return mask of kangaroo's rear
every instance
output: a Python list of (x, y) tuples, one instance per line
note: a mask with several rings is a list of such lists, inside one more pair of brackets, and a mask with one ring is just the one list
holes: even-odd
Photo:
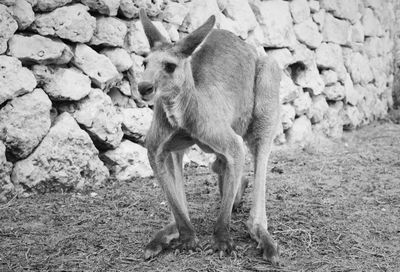
[(172, 213), (172, 222), (159, 231), (147, 246), (145, 252), (146, 259), (155, 256), (170, 244), (171, 240), (177, 239), (182, 249), (197, 249), (198, 243), (193, 226), (190, 221), (183, 184), (183, 170), (182, 159), (184, 150), (196, 143), (205, 151), (215, 153), (217, 158), (211, 168), (218, 174), (221, 199), (220, 213), (215, 224), (213, 249), (221, 253), (229, 253), (235, 248), (229, 232), (232, 207), (240, 203), (247, 181), (243, 178), (244, 154), (244, 141), (248, 145), (255, 159), (255, 179), (253, 187), (253, 201), (247, 225), (252, 238), (256, 240), (263, 251), (264, 258), (276, 263), (278, 256), (277, 246), (267, 230), (267, 221), (265, 207), (265, 185), (268, 159), (274, 134), (279, 117), (279, 93), (280, 71), (276, 64), (268, 58), (257, 58), (255, 50), (228, 31), (212, 29), (215, 23), (215, 16), (211, 17), (199, 28), (175, 44), (168, 43), (147, 17), (144, 10), (140, 10), (140, 17), (152, 50), (144, 61), (145, 69), (139, 90), (144, 100), (154, 100), (154, 115), (151, 127), (146, 137), (149, 160), (157, 178), (168, 199)]

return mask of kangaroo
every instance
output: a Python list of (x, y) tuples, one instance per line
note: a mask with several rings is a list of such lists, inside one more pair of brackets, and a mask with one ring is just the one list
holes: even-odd
[(197, 143), (205, 152), (213, 152), (217, 157), (211, 168), (218, 174), (221, 203), (219, 214), (214, 227), (214, 242), (212, 249), (221, 255), (232, 253), (235, 249), (230, 233), (231, 213), (234, 205), (239, 203), (246, 185), (246, 180), (242, 178), (245, 158), (244, 142), (247, 144), (255, 160), (255, 178), (253, 186), (252, 205), (247, 225), (251, 236), (263, 250), (263, 258), (277, 264), (279, 259), (278, 246), (267, 230), (267, 222), (265, 200), (267, 165), (273, 139), (279, 119), (279, 89), (281, 73), (276, 63), (268, 57), (258, 58), (255, 48), (247, 44), (229, 31), (213, 29), (215, 22), (215, 16), (211, 16), (202, 26), (174, 44), (170, 43), (160, 33), (142, 9), (140, 13), (140, 19), (152, 51), (145, 57), (143, 64), (145, 69), (138, 90), (143, 100), (147, 101), (152, 100), (154, 104), (154, 116), (146, 138), (146, 145), (149, 161), (156, 177), (168, 200), (172, 213), (172, 221), (157, 233), (145, 248), (145, 259), (152, 258), (170, 245), (173, 239), (181, 249), (196, 250), (199, 246), (194, 227), (190, 221), (183, 181), (183, 167), (182, 160), (185, 149)]

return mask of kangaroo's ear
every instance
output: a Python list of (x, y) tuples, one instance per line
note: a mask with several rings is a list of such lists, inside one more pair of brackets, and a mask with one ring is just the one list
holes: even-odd
[(180, 53), (187, 57), (191, 55), (193, 52), (201, 43), (206, 37), (213, 28), (215, 23), (216, 19), (214, 15), (213, 15), (209, 17), (209, 18), (205, 23), (187, 36), (183, 39), (177, 42), (176, 45), (176, 50)]
[(151, 48), (153, 48), (154, 47), (156, 43), (164, 43), (168, 42), (166, 39), (158, 30), (147, 16), (146, 11), (142, 8), (141, 10), (140, 8), (139, 16), (145, 33), (149, 42)]

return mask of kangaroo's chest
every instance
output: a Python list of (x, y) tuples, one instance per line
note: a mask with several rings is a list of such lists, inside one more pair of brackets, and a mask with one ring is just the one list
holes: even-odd
[(168, 120), (168, 121), (172, 127), (176, 128), (184, 126), (183, 125), (183, 111), (182, 106), (176, 98), (169, 98), (171, 99), (167, 99), (163, 100), (162, 105), (164, 111)]

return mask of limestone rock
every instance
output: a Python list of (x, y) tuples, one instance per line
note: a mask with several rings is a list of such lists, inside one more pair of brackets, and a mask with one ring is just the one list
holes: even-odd
[(367, 37), (365, 40), (364, 45), (363, 47), (366, 54), (370, 59), (372, 58), (381, 57), (384, 55), (385, 45), (385, 40), (377, 37)]
[(44, 12), (48, 12), (60, 7), (64, 6), (72, 2), (74, 0), (37, 0), (37, 4), (35, 6), (35, 10), (37, 11)]
[(233, 20), (234, 24), (235, 31), (239, 36), (243, 38), (247, 38), (249, 32), (253, 30), (257, 25), (257, 21), (255, 16), (250, 6), (247, 1), (237, 0), (227, 0), (227, 4), (224, 13), (228, 18)]
[(113, 105), (110, 97), (98, 89), (92, 89), (88, 96), (81, 100), (74, 103), (61, 105), (59, 109), (63, 112), (66, 111), (70, 113), (76, 120), (88, 133), (97, 147), (101, 149), (109, 149), (118, 147), (123, 137), (123, 133), (121, 128), (122, 118), (120, 114), (116, 110)]
[(364, 41), (364, 36), (365, 36), (364, 32), (364, 28), (360, 21), (358, 21), (353, 25), (351, 27), (351, 41), (357, 43), (363, 43)]
[(286, 73), (282, 73), (282, 76), (280, 84), (280, 102), (283, 103), (287, 103), (292, 101), (298, 97), (300, 92), (300, 87), (294, 84), (292, 80)]
[(180, 39), (180, 35), (178, 31), (178, 29), (179, 27), (175, 25), (167, 23), (163, 23), (168, 34), (172, 42), (176, 42)]
[(12, 6), (12, 10), (14, 18), (17, 21), (18, 25), (18, 29), (23, 30), (25, 29), (32, 24), (35, 19), (35, 16), (31, 6), (27, 1), (23, 0), (16, 0), (14, 5)]
[(139, 9), (143, 7), (146, 11), (146, 12), (149, 17), (154, 17), (158, 16), (161, 12), (162, 9), (165, 4), (165, 1), (161, 0), (121, 0), (120, 5), (120, 13), (127, 18), (131, 19), (134, 18), (138, 18), (139, 16)]
[(89, 7), (90, 7), (90, 9), (95, 11), (101, 14), (104, 14), (110, 16), (116, 16), (119, 8), (120, 2), (120, 0), (80, 0), (83, 4)]
[(362, 124), (362, 115), (357, 107), (349, 105), (347, 105), (344, 107), (343, 116), (343, 129), (348, 130), (352, 130), (358, 127)]
[(343, 133), (343, 104), (340, 100), (329, 107), (324, 119), (320, 122), (314, 125), (314, 131), (325, 134), (329, 137), (335, 138), (339, 138), (342, 137)]
[(35, 76), (39, 83), (52, 100), (61, 101), (77, 101), (83, 98), (88, 95), (91, 89), (91, 82), (88, 76), (84, 75), (81, 71), (75, 68), (70, 68), (54, 67), (39, 65), (34, 65), (33, 70)]
[(74, 57), (72, 62), (87, 75), (89, 76), (94, 84), (102, 89), (110, 87), (114, 84), (121, 79), (121, 77), (116, 68), (112, 63), (110, 59), (103, 55), (98, 53), (88, 46), (84, 44), (77, 44), (74, 51)]
[(295, 79), (294, 78), (294, 82), (303, 88), (307, 88), (307, 89), (311, 90), (312, 94), (315, 95), (321, 94), (324, 88), (324, 84), (323, 80), (320, 75), (316, 65), (314, 61), (307, 66), (306, 65), (305, 70), (298, 72)]
[(0, 56), (0, 94), (0, 104), (1, 104), (8, 100), (32, 91), (36, 85), (36, 81), (34, 76), (31, 71), (24, 67), (22, 67), (21, 62), (17, 59), (13, 57), (4, 56)]
[(351, 75), (354, 84), (360, 83), (365, 85), (369, 82), (373, 80), (373, 76), (368, 59), (364, 56), (357, 52), (353, 53), (351, 53), (345, 60), (345, 64), (347, 69)]
[(6, 7), (10, 7), (10, 6), (14, 5), (15, 1), (16, 0), (0, 0), (0, 4), (6, 6)]
[(183, 161), (184, 165), (190, 164), (192, 163), (198, 166), (208, 167), (214, 160), (215, 162), (215, 156), (216, 155), (203, 152), (197, 145), (194, 145), (187, 150), (184, 155)]
[(319, 32), (318, 27), (313, 21), (311, 18), (308, 19), (294, 26), (294, 30), (297, 38), (299, 41), (305, 44), (309, 47), (314, 49), (318, 47), (321, 44), (322, 40), (322, 36)]
[(126, 96), (131, 96), (131, 89), (129, 81), (125, 79), (124, 79), (118, 84), (117, 84), (116, 88), (123, 94)]
[(280, 49), (275, 49), (267, 50), (267, 52), (268, 56), (272, 57), (277, 63), (278, 65), (282, 70), (287, 68), (288, 66), (294, 62), (294, 59), (290, 51), (286, 48), (282, 48)]
[(374, 9), (379, 9), (381, 7), (382, 1), (380, 0), (363, 0), (363, 3), (365, 7), (368, 7)]
[(124, 49), (120, 48), (105, 48), (107, 49), (103, 49), (100, 53), (108, 57), (119, 72), (123, 72), (127, 70), (133, 66), (133, 62), (129, 54)]
[(291, 144), (301, 144), (299, 145), (305, 144), (305, 143), (310, 141), (312, 136), (312, 128), (310, 120), (304, 115), (303, 115), (298, 118), (294, 120), (293, 125), (290, 129), (288, 129), (286, 133), (288, 142)]
[(27, 158), (16, 163), (12, 173), (12, 180), (14, 184), (40, 192), (44, 192), (57, 190), (89, 188), (105, 182), (109, 176), (108, 171), (98, 157), (98, 152), (94, 146), (89, 136), (81, 129), (73, 118), (67, 113), (62, 113), (56, 120), (54, 125), (46, 136), (32, 154)]
[(310, 110), (312, 103), (311, 97), (310, 96), (308, 92), (301, 92), (298, 98), (297, 98), (293, 101), (293, 105), (295, 110), (296, 115), (299, 116), (305, 114), (305, 115), (309, 115)]
[(10, 38), (11, 38), (18, 28), (18, 24), (17, 23), (14, 19), (12, 15), (12, 11), (8, 8), (5, 6), (0, 4), (0, 34), (1, 32), (0, 39), (0, 54), (3, 54), (7, 49), (7, 43)]
[(275, 145), (282, 145), (286, 143), (286, 138), (282, 124), (283, 123), (278, 123), (277, 128), (275, 134), (274, 141), (273, 141)]
[(0, 203), (6, 201), (7, 199), (8, 194), (14, 190), (14, 187), (11, 181), (10, 177), (12, 169), (12, 163), (8, 162), (6, 158), (5, 151), (6, 153), (6, 148), (2, 142), (0, 140)]
[(344, 83), (345, 93), (345, 99), (346, 103), (356, 106), (362, 98), (361, 94), (354, 86), (350, 76), (347, 72), (346, 75), (346, 79)]
[(329, 109), (329, 106), (324, 96), (325, 95), (320, 95), (312, 97), (312, 104), (310, 110), (311, 121), (313, 124), (321, 122), (323, 120)]
[(320, 4), (318, 0), (309, 0), (308, 4), (310, 9), (311, 13), (315, 13), (319, 11), (320, 11)]
[(128, 96), (124, 95), (117, 87), (113, 87), (107, 94), (111, 99), (114, 106), (126, 108), (136, 108), (136, 105), (133, 99)]
[(286, 130), (292, 127), (296, 114), (295, 109), (291, 104), (281, 104), (280, 109), (280, 113), (281, 123), (284, 130)]
[(375, 17), (373, 10), (367, 7), (364, 11), (362, 19), (362, 23), (364, 28), (364, 32), (365, 36), (382, 36), (383, 34), (383, 29), (380, 22), (377, 17)]
[(37, 89), (31, 93), (15, 98), (4, 106), (0, 111), (0, 140), (2, 140), (6, 146), (8, 152), (12, 155), (14, 159), (22, 159), (28, 156), (40, 142), (47, 133), (50, 127), (51, 122), (50, 117), (51, 101), (41, 89)]
[(262, 45), (264, 42), (264, 34), (262, 29), (258, 23), (254, 30), (253, 30), (248, 33), (248, 38), (247, 36), (246, 42), (254, 46), (256, 49), (261, 47), (262, 49), (262, 53), (266, 53), (265, 52), (264, 46), (263, 48)]
[(341, 100), (345, 97), (345, 90), (344, 86), (339, 83), (336, 83), (336, 84), (329, 86), (325, 87), (324, 91), (323, 92), (328, 100), (332, 100), (336, 101)]
[(307, 0), (292, 0), (290, 4), (290, 9), (293, 19), (294, 22), (298, 24), (306, 20), (310, 17), (310, 8), (308, 2), (307, 4)]
[(189, 11), (189, 10), (185, 4), (173, 2), (168, 2), (162, 14), (162, 16), (163, 20), (167, 22), (178, 26), (182, 25), (183, 22), (185, 18)]
[(129, 51), (135, 53), (139, 55), (142, 55), (150, 52), (150, 48), (149, 43), (143, 29), (143, 27), (140, 21), (132, 21), (128, 26), (127, 42)]
[(135, 142), (143, 144), (148, 130), (149, 130), (152, 120), (153, 116), (153, 112), (151, 109), (144, 107), (146, 108), (129, 108), (121, 109), (121, 113), (123, 117), (122, 125), (122, 129), (126, 137)]
[(113, 150), (110, 150), (102, 154), (101, 153), (101, 158), (109, 169), (112, 176), (116, 178), (116, 180), (121, 181), (132, 181), (132, 179), (142, 177), (140, 178), (153, 176), (153, 172), (150, 166), (147, 155), (147, 150), (143, 147), (139, 145), (128, 140), (125, 140), (121, 142), (120, 146)]
[(345, 1), (339, 0), (324, 0), (320, 1), (320, 3), (321, 8), (323, 8), (327, 11), (332, 12), (335, 17), (343, 19), (347, 19), (353, 23), (357, 20), (358, 16), (358, 0)]
[(139, 8), (135, 3), (133, 0), (121, 0), (119, 9), (122, 15), (128, 19), (137, 18), (139, 17)]
[[(314, 51), (310, 50), (307, 46), (303, 44), (298, 42), (293, 48), (292, 54), (293, 58), (292, 64), (296, 65), (300, 63), (304, 66), (308, 66), (313, 64), (314, 61), (315, 63), (315, 56)], [(293, 65), (289, 66), (292, 67)]]
[(189, 11), (184, 20), (180, 28), (181, 31), (190, 33), (196, 29), (204, 23), (211, 15), (215, 15), (217, 24), (218, 25), (220, 21), (220, 17), (221, 13), (216, 0), (194, 0), (190, 2), (188, 7)]
[(68, 63), (71, 59), (73, 55), (71, 49), (65, 44), (61, 41), (57, 39), (52, 39), (40, 36), (41, 35), (25, 36), (19, 35), (17, 34), (12, 37), (9, 42), (9, 47), (8, 54), (15, 57), (19, 59), (24, 63), (29, 64), (33, 63), (46, 64), (64, 64)]
[(92, 38), (89, 44), (96, 45), (102, 45), (114, 47), (123, 47), (125, 37), (127, 33), (127, 26), (121, 20), (111, 17), (101, 17), (97, 18), (96, 29)]
[(331, 42), (336, 43), (342, 45), (346, 45), (350, 43), (351, 36), (350, 27), (350, 23), (344, 20), (337, 19), (330, 14), (326, 12), (325, 19), (322, 33), (323, 35), (323, 40), (327, 42)]
[(37, 15), (32, 28), (42, 35), (46, 35), (55, 36), (75, 42), (85, 43), (91, 40), (96, 26), (96, 19), (88, 13), (88, 7), (81, 4), (74, 4), (76, 5), (60, 7), (51, 12)]
[(374, 58), (371, 58), (369, 61), (371, 69), (373, 74), (374, 80), (374, 84), (379, 88), (383, 90), (385, 89), (387, 84), (391, 82), (390, 78), (392, 73), (391, 71), (392, 67), (392, 60), (389, 58), (378, 57)]
[[(237, 36), (239, 36), (241, 35), (239, 27), (235, 21), (234, 21), (230, 18), (223, 15), (220, 15), (219, 18), (219, 29), (221, 29), (229, 31), (233, 33)], [(247, 33), (245, 33), (245, 34), (247, 38)], [(242, 34), (243, 36), (243, 33)]]
[(325, 17), (326, 13), (324, 9), (322, 9), (312, 15), (312, 18), (315, 23), (317, 23), (318, 27), (321, 32), (324, 27)]
[(338, 80), (338, 76), (336, 72), (332, 70), (328, 69), (329, 70), (323, 70), (321, 74), (322, 77), (324, 82), (325, 86), (329, 86), (335, 84)]
[(275, 0), (271, 1), (257, 2), (258, 6), (259, 14), (256, 14), (257, 19), (261, 26), (263, 30), (265, 38), (263, 45), (265, 47), (287, 47), (292, 48), (296, 42), (295, 34), (293, 28), (293, 23), (290, 11), (288, 2), (280, 0)]
[(339, 45), (332, 43), (322, 43), (316, 50), (316, 60), (317, 66), (326, 69), (332, 69), (336, 71), (340, 70), (340, 67), (343, 67), (344, 64), (343, 59), (342, 49)]

